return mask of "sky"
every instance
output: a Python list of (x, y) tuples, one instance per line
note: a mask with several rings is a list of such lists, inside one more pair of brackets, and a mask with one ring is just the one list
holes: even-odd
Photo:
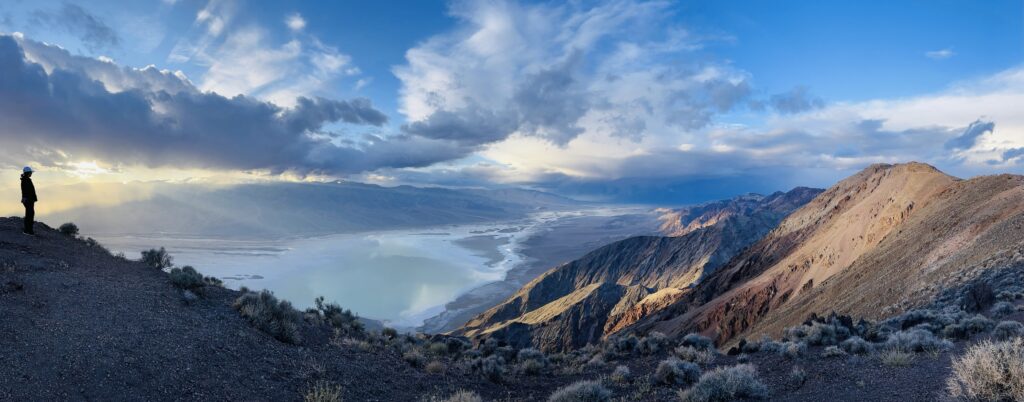
[[(232, 183), (256, 181), (341, 179), (373, 183), (480, 187), (523, 186), (586, 199), (659, 204), (694, 202), (745, 193), (783, 190), (800, 185), (824, 187), (872, 163), (927, 162), (959, 177), (1024, 171), (1024, 3), (1020, 1), (643, 1), (303, 1), (179, 0), (66, 2), (7, 0), (0, 6), (0, 169), (16, 174), (24, 164), (37, 168), (36, 180), (89, 194), (50, 208), (144, 196), (125, 184), (160, 181)], [(15, 191), (13, 178), (0, 189)]]

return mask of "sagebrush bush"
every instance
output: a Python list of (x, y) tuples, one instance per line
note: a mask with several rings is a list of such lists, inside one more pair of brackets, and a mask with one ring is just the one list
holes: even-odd
[(398, 333), (396, 329), (388, 327), (386, 327), (381, 330), (381, 335), (387, 339), (392, 340), (398, 337)]
[(999, 317), (1004, 317), (1013, 313), (1016, 312), (1016, 307), (1012, 303), (1005, 301), (1001, 301), (996, 303), (992, 306), (990, 310), (991, 314), (998, 318)]
[(417, 349), (412, 349), (402, 354), (402, 359), (414, 367), (421, 367), (425, 363), (426, 359), (422, 352)]
[(796, 342), (788, 341), (786, 342), (782, 342), (779, 347), (779, 354), (783, 356), (791, 359), (796, 358), (803, 355), (806, 351), (807, 347), (806, 343), (802, 342)]
[(342, 390), (340, 386), (335, 385), (325, 381), (321, 381), (316, 383), (308, 389), (303, 396), (304, 402), (340, 402)]
[(1024, 336), (1024, 324), (1016, 321), (1011, 321), (1003, 321), (996, 325), (992, 333), (993, 337), (998, 340), (1007, 340), (1013, 338)]
[(233, 307), (256, 328), (283, 342), (298, 344), (300, 340), (299, 330), (302, 318), (302, 314), (297, 310), (293, 308), (291, 303), (285, 300), (278, 300), (270, 291), (264, 290), (258, 293), (252, 292), (245, 292), (233, 302)]
[(840, 348), (850, 354), (869, 354), (874, 348), (872, 344), (857, 336), (853, 336), (840, 343)]
[(789, 375), (789, 379), (792, 384), (798, 388), (803, 386), (807, 379), (807, 374), (805, 370), (799, 367), (794, 366)]
[(691, 346), (679, 346), (674, 351), (675, 355), (682, 359), (682, 360), (699, 364), (707, 364), (713, 361), (716, 356), (715, 350), (702, 349), (698, 349)]
[(954, 360), (952, 365), (953, 373), (947, 381), (947, 388), (951, 396), (957, 399), (975, 401), (1024, 401), (1024, 338), (1016, 338), (1010, 341), (996, 342), (984, 341), (972, 347), (962, 356)]
[(678, 359), (674, 357), (670, 357), (660, 362), (655, 371), (655, 378), (662, 383), (670, 385), (682, 385), (691, 384), (697, 381), (701, 374), (701, 369), (696, 364)]
[(445, 368), (445, 364), (439, 361), (435, 360), (430, 362), (425, 366), (424, 370), (428, 373), (434, 374), (438, 374), (444, 372)]
[(548, 367), (549, 362), (545, 355), (537, 349), (529, 348), (519, 350), (516, 359), (519, 364), (518, 367), (520, 372), (529, 375), (535, 375), (544, 371)]
[(334, 303), (325, 303), (323, 295), (315, 299), (315, 313), (319, 320), (327, 324), (337, 332), (344, 336), (361, 336), (365, 334), (364, 325), (359, 320), (357, 316), (349, 310), (345, 309)]
[(907, 330), (893, 333), (886, 342), (886, 347), (890, 349), (897, 349), (912, 352), (940, 351), (948, 349), (952, 347), (952, 343), (946, 340), (940, 339), (930, 332), (926, 330), (918, 328), (914, 328)]
[(658, 353), (668, 345), (668, 338), (663, 334), (657, 331), (653, 331), (640, 340), (638, 347), (639, 354), (650, 355)]
[(559, 389), (552, 394), (548, 399), (549, 402), (603, 402), (611, 400), (611, 391), (604, 387), (599, 381), (588, 380), (574, 383)]
[(690, 333), (683, 338), (680, 344), (682, 346), (691, 346), (698, 349), (714, 349), (715, 347), (714, 342), (710, 338), (694, 333)]
[(79, 233), (79, 229), (77, 225), (73, 223), (69, 222), (61, 225), (58, 230), (63, 235), (71, 237), (76, 237)]
[(504, 377), (506, 371), (505, 364), (505, 359), (497, 355), (492, 355), (481, 360), (480, 371), (483, 376), (490, 381), (496, 383), (501, 382)]
[(618, 365), (613, 371), (610, 376), (611, 380), (620, 383), (624, 383), (629, 381), (631, 377), (631, 370), (627, 366), (623, 365)]
[(835, 345), (850, 336), (849, 330), (844, 326), (833, 323), (826, 323), (815, 321), (807, 325), (801, 325), (788, 328), (783, 332), (787, 338), (793, 341), (800, 341), (808, 343), (809, 345), (824, 346)]
[(640, 342), (639, 338), (632, 334), (625, 336), (616, 336), (609, 339), (605, 342), (602, 349), (606, 352), (614, 354), (627, 355), (631, 354), (639, 348)]
[(767, 397), (768, 389), (760, 379), (754, 366), (749, 364), (743, 364), (735, 366), (718, 368), (702, 375), (696, 384), (691, 388), (679, 392), (679, 398), (684, 402), (728, 402), (743, 398), (754, 399), (762, 399)]
[(994, 321), (980, 314), (977, 314), (972, 317), (963, 320), (959, 323), (963, 325), (968, 334), (984, 333), (992, 329), (995, 325)]
[(191, 266), (186, 266), (179, 268), (172, 268), (169, 273), (170, 280), (173, 285), (181, 289), (194, 290), (200, 289), (206, 285), (203, 275), (198, 272)]
[(159, 248), (161, 249), (152, 249), (141, 252), (141, 262), (146, 265), (153, 268), (162, 270), (173, 266), (173, 257), (168, 254), (164, 247)]
[(832, 345), (834, 346), (829, 346), (824, 349), (822, 353), (822, 357), (839, 357), (848, 355), (843, 349), (838, 346)]

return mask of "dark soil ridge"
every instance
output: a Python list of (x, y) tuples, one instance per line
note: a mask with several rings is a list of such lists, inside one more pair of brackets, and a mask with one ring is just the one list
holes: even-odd
[[(542, 401), (559, 388), (577, 381), (598, 379), (613, 392), (613, 401), (676, 401), (678, 386), (660, 385), (653, 380), (653, 372), (674, 345), (655, 355), (608, 356), (608, 364), (531, 376), (515, 374), (496, 384), (444, 357), (444, 371), (432, 374), (406, 363), (397, 349), (386, 347), (369, 350), (330, 344), (326, 333), (310, 326), (303, 328), (303, 345), (284, 344), (250, 326), (231, 306), (240, 292), (208, 286), (203, 298), (188, 304), (166, 274), (134, 261), (114, 257), (101, 247), (65, 236), (43, 224), (37, 224), (37, 237), (20, 234), (21, 219), (0, 217), (0, 400), (216, 400), (275, 401), (301, 400), (307, 388), (321, 380), (340, 386), (344, 401), (428, 401), (435, 397), (444, 398), (461, 389), (474, 391), (488, 401)], [(912, 366), (889, 367), (874, 356), (821, 357), (824, 348), (812, 346), (802, 357), (790, 358), (763, 352), (743, 356), (755, 366), (768, 389), (768, 401), (930, 401), (947, 399), (944, 385), (950, 374), (950, 362), (974, 342), (990, 337), (984, 333), (940, 353), (917, 355)], [(701, 368), (706, 372), (714, 368), (739, 364), (740, 356), (722, 355)], [(631, 368), (633, 380), (616, 384), (608, 378), (618, 364)], [(1018, 286), (1020, 275), (979, 279)], [(789, 374), (797, 366), (807, 373), (804, 384), (795, 384)], [(1024, 313), (1018, 312), (1004, 319), (1023, 320)]]

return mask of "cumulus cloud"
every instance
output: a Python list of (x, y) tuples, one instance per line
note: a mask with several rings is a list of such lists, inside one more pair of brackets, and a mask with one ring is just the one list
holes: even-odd
[(30, 161), (53, 167), (79, 160), (98, 160), (128, 166), (203, 168), (280, 172), (341, 174), (393, 167), (422, 166), (463, 156), (471, 150), (452, 142), (408, 135), (331, 138), (323, 128), (335, 121), (366, 126), (383, 126), (388, 118), (364, 99), (342, 100), (300, 97), (293, 108), (285, 108), (247, 96), (226, 97), (194, 88), (182, 75), (150, 68), (142, 69), (120, 68), (103, 61), (70, 55), (67, 51), (7, 35), (0, 36), (0, 120), (5, 121), (0, 133), (0, 160), (12, 165)]
[(293, 31), (297, 32), (302, 30), (306, 27), (306, 22), (304, 18), (298, 13), (294, 13), (286, 17), (285, 22), (286, 26)]
[(1002, 161), (1008, 161), (1012, 159), (1017, 158), (1024, 155), (1024, 147), (1016, 148), (1007, 150), (1003, 152), (1002, 157)]
[(562, 147), (583, 135), (607, 135), (634, 141), (662, 130), (692, 130), (707, 126), (714, 114), (730, 110), (750, 93), (746, 73), (693, 54), (702, 44), (687, 31), (667, 24), (672, 4), (665, 2), (614, 1), (597, 4), (520, 4), (506, 1), (488, 2), (457, 2), (450, 11), (460, 24), (451, 32), (433, 37), (406, 53), (407, 64), (393, 70), (401, 82), (401, 111), (410, 122), (403, 128), (409, 133), (434, 138), (448, 138), (470, 146), (498, 143), (514, 135), (537, 138)]
[(102, 49), (115, 47), (119, 45), (120, 39), (117, 32), (99, 18), (78, 5), (66, 3), (56, 10), (37, 10), (32, 16), (34, 23), (65, 31), (79, 37), (85, 47), (89, 50), (95, 52)]

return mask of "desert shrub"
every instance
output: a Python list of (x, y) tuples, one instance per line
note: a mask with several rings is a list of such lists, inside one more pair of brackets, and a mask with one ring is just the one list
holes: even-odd
[(620, 383), (624, 383), (629, 381), (631, 377), (631, 370), (627, 366), (623, 365), (618, 365), (613, 371), (610, 376), (611, 380)]
[(698, 349), (714, 349), (715, 347), (714, 342), (709, 338), (696, 333), (692, 333), (685, 336), (682, 340), (680, 344), (682, 346), (691, 346)]
[(411, 366), (416, 367), (421, 367), (425, 363), (426, 359), (422, 352), (417, 349), (412, 349), (405, 352), (402, 356), (403, 360), (410, 364)]
[(947, 381), (947, 388), (951, 396), (957, 399), (975, 401), (1024, 401), (1024, 339), (1016, 338), (1010, 341), (998, 342), (984, 341), (972, 347), (962, 356), (952, 362), (953, 373)]
[(743, 363), (749, 363), (750, 359), (749, 355), (745, 354), (741, 354), (737, 359), (737, 362), (742, 364)]
[(321, 381), (316, 383), (308, 389), (303, 396), (305, 402), (341, 402), (341, 387), (325, 381)]
[(887, 348), (879, 352), (878, 359), (884, 364), (890, 366), (899, 367), (911, 365), (915, 357), (914, 353), (900, 348)]
[(602, 402), (611, 400), (611, 391), (606, 388), (598, 381), (587, 380), (589, 381), (580, 381), (561, 388), (554, 392), (548, 399), (549, 402)]
[(152, 249), (141, 252), (141, 262), (147, 266), (157, 269), (161, 269), (162, 270), (173, 266), (173, 258), (167, 252), (163, 246), (159, 249)]
[(1012, 303), (1004, 301), (1001, 301), (994, 304), (990, 309), (990, 313), (996, 317), (1004, 317), (1008, 315), (1012, 314), (1016, 311), (1016, 307)]
[(299, 329), (301, 322), (302, 314), (292, 307), (291, 303), (285, 300), (279, 300), (270, 292), (265, 290), (258, 293), (252, 292), (245, 292), (233, 302), (233, 307), (256, 328), (283, 342), (298, 344), (300, 340)]
[(838, 346), (832, 345), (834, 346), (829, 346), (824, 349), (822, 353), (822, 357), (828, 357), (826, 358), (846, 356), (847, 354), (843, 349)]
[(218, 278), (211, 276), (205, 276), (203, 279), (206, 285), (217, 287), (223, 287), (223, 281)]
[(435, 374), (442, 373), (445, 369), (445, 365), (439, 361), (435, 360), (430, 362), (426, 365), (424, 370), (428, 373)]
[(605, 344), (603, 349), (608, 353), (628, 355), (639, 349), (640, 341), (635, 335), (631, 334), (627, 336), (617, 336), (608, 340)]
[(794, 384), (798, 388), (803, 386), (807, 379), (807, 374), (805, 370), (795, 365), (789, 374), (789, 381)]
[(175, 286), (182, 289), (195, 290), (203, 287), (206, 283), (202, 274), (198, 273), (192, 266), (185, 266), (180, 268), (174, 268), (170, 270), (169, 275), (171, 283)]
[(527, 360), (519, 363), (518, 366), (518, 371), (526, 375), (536, 375), (542, 373), (548, 367), (543, 361), (537, 360)]
[(857, 336), (853, 336), (840, 343), (840, 347), (844, 351), (851, 354), (869, 354), (873, 349), (873, 344), (872, 344)]
[[(743, 353), (751, 354), (759, 351), (762, 345), (763, 341), (767, 337), (763, 338), (762, 337), (762, 341), (749, 341), (745, 343), (740, 347), (740, 351)], [(770, 339), (767, 340), (770, 341)]]
[(674, 357), (670, 357), (660, 362), (655, 371), (655, 378), (662, 383), (670, 385), (679, 384), (691, 384), (697, 381), (701, 374), (701, 370), (696, 364), (678, 359)]
[(483, 402), (483, 400), (477, 393), (470, 391), (464, 390), (460, 390), (446, 399), (442, 399), (432, 398), (430, 402)]
[(1011, 338), (1024, 336), (1024, 324), (1016, 321), (1011, 321), (1003, 321), (996, 325), (991, 336), (998, 340), (1006, 340)]
[(802, 342), (797, 342), (787, 341), (780, 344), (778, 353), (783, 356), (789, 358), (796, 358), (802, 355), (806, 352), (807, 348), (806, 343)]
[(388, 327), (386, 327), (381, 330), (381, 335), (387, 339), (390, 340), (394, 339), (398, 337), (398, 333), (396, 329)]
[(995, 325), (994, 321), (982, 315), (977, 314), (972, 317), (962, 320), (960, 323), (968, 335), (990, 331)]
[(481, 359), (480, 371), (483, 376), (490, 381), (495, 383), (500, 382), (503, 378), (506, 370), (505, 367), (505, 360), (501, 356), (494, 355)]
[(850, 336), (850, 331), (844, 326), (833, 323), (826, 323), (815, 321), (808, 324), (787, 328), (784, 332), (785, 336), (792, 341), (800, 341), (805, 342), (811, 345), (824, 346), (835, 345)]
[(893, 333), (886, 342), (886, 347), (890, 349), (897, 349), (910, 352), (915, 352), (938, 351), (948, 349), (952, 347), (952, 343), (946, 340), (940, 339), (930, 332), (919, 328), (914, 328), (907, 330)]
[(514, 360), (516, 356), (516, 350), (510, 346), (503, 346), (495, 349), (494, 354), (503, 358), (504, 360), (509, 361)]
[(516, 359), (519, 363), (519, 371), (529, 375), (535, 375), (540, 373), (547, 368), (549, 362), (545, 355), (537, 349), (530, 348), (520, 349)]
[(599, 353), (594, 355), (585, 362), (585, 366), (593, 368), (597, 368), (605, 366), (606, 362), (605, 354)]
[(727, 402), (743, 398), (754, 399), (762, 399), (767, 397), (768, 392), (767, 388), (759, 378), (753, 365), (747, 364), (719, 368), (702, 375), (697, 383), (689, 389), (679, 392), (679, 398), (684, 402)]
[(650, 355), (658, 353), (668, 345), (668, 339), (664, 334), (655, 331), (650, 333), (642, 339), (640, 341), (638, 347), (639, 354)]
[(973, 283), (967, 287), (965, 294), (960, 298), (961, 305), (965, 311), (974, 312), (983, 311), (995, 301), (995, 294), (991, 285), (984, 281), (979, 281)]
[(441, 342), (434, 342), (429, 345), (428, 350), (431, 354), (439, 356), (445, 355), (448, 351), (448, 347), (445, 343)]
[(693, 346), (679, 346), (674, 351), (675, 355), (682, 359), (682, 360), (699, 364), (707, 364), (714, 360), (715, 356), (715, 352), (712, 350), (694, 348)]
[(79, 233), (79, 229), (77, 225), (73, 223), (69, 222), (63, 224), (59, 226), (59, 232), (63, 235), (71, 237), (76, 237)]
[(352, 335), (361, 336), (365, 333), (363, 324), (359, 320), (357, 316), (349, 310), (345, 309), (334, 303), (325, 303), (323, 295), (315, 299), (315, 306), (318, 318), (343, 335), (350, 336)]

